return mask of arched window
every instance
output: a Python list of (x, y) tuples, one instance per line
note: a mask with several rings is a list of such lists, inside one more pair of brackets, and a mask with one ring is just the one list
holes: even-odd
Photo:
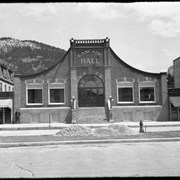
[(78, 86), (78, 98), (79, 106), (82, 107), (87, 107), (98, 106), (96, 107), (104, 106), (104, 84), (103, 82), (98, 76), (94, 75), (87, 75), (80, 79)]

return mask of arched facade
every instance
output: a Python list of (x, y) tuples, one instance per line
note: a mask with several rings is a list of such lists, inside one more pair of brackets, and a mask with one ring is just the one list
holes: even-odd
[[(70, 48), (62, 59), (60, 59), (58, 63), (43, 72), (32, 75), (20, 76), (22, 75), (15, 75), (14, 85), (15, 83), (15, 108), (20, 108), (22, 116), (21, 119), (22, 123), (41, 122), (72, 122), (72, 97), (77, 101), (77, 111), (76, 115), (77, 123), (96, 123), (95, 119), (99, 119), (97, 122), (102, 123), (106, 118), (106, 107), (108, 99), (112, 96), (113, 118), (115, 122), (128, 121), (150, 120), (155, 121), (168, 121), (167, 84), (166, 73), (154, 73), (146, 72), (136, 69), (122, 61), (114, 52), (110, 46), (110, 41), (107, 37), (106, 39), (84, 40), (70, 40)], [(100, 119), (100, 118), (104, 112), (105, 116)]]

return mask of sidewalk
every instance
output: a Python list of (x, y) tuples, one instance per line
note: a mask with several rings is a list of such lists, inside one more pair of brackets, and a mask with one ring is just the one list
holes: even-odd
[[(0, 130), (8, 130), (19, 129), (17, 130), (24, 129), (35, 129), (52, 128), (57, 128), (66, 127), (73, 124), (71, 124), (59, 123), (29, 123), (25, 124), (26, 123), (22, 124), (0, 124)], [(180, 121), (166, 121), (162, 122), (152, 121), (143, 121), (144, 126), (151, 127), (158, 127), (167, 126), (165, 127), (172, 126), (180, 126)], [(139, 127), (139, 122), (125, 121), (121, 122), (117, 122), (113, 124), (126, 125), (128, 126), (131, 127)], [(93, 128), (98, 127), (107, 126), (113, 123), (102, 123), (100, 124), (74, 124), (75, 125), (80, 125), (89, 127)]]
[(38, 146), (55, 145), (65, 145), (82, 144), (94, 144), (99, 143), (97, 144), (104, 143), (136, 143), (153, 142), (171, 142), (180, 141), (180, 137), (175, 138), (175, 137), (173, 138), (152, 138), (134, 139), (111, 139), (93, 140), (75, 140), (69, 141), (71, 140), (65, 141), (51, 141), (33, 142), (27, 142), (5, 143), (0, 143), (0, 148), (18, 147)]
[[(49, 123), (43, 123), (41, 124), (6, 124), (0, 125), (0, 137), (2, 137), (6, 139), (8, 139), (12, 137), (20, 136), (26, 138), (28, 136), (34, 136), (55, 135), (57, 131), (61, 128), (70, 126), (72, 124), (56, 123), (47, 124)], [(92, 140), (79, 140), (57, 141), (39, 141), (39, 143), (36, 139), (34, 142), (28, 142), (30, 141), (24, 142), (10, 142), (5, 140), (5, 142), (0, 143), (0, 148), (7, 147), (33, 146), (55, 145), (70, 144), (81, 144), (102, 143), (130, 143), (137, 142), (135, 143), (146, 142), (155, 142), (176, 141), (180, 141), (180, 137), (161, 138), (157, 137), (155, 138), (135, 138), (127, 139), (129, 138), (123, 139), (110, 139), (104, 138), (106, 139)], [(144, 121), (143, 124), (144, 124), (144, 128), (146, 132), (172, 131), (180, 131), (180, 122), (160, 122)], [(118, 123), (113, 123), (116, 124), (126, 125), (136, 132), (139, 132), (139, 122), (122, 122)], [(89, 127), (94, 128), (111, 125), (110, 124), (112, 123), (108, 123), (104, 124), (74, 124), (75, 125), (80, 125)]]
[[(0, 125), (0, 136), (19, 136), (46, 135), (52, 135), (57, 133), (60, 128), (67, 127), (73, 124), (57, 123), (50, 123), (52, 124), (44, 123), (34, 123), (32, 124), (4, 124)], [(171, 121), (165, 122), (145, 121), (143, 123), (145, 132), (150, 132), (169, 131), (180, 131), (180, 122), (169, 122)], [(115, 123), (113, 124), (125, 125), (129, 127), (136, 132), (139, 132), (139, 122), (118, 122), (120, 123)], [(94, 128), (107, 126), (113, 123), (106, 123), (104, 124), (75, 124), (73, 125), (78, 125)]]

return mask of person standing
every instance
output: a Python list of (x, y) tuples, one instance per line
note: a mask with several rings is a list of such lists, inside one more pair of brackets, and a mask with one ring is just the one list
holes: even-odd
[(21, 114), (18, 109), (17, 109), (15, 113), (15, 122), (18, 124), (20, 124), (20, 114)]

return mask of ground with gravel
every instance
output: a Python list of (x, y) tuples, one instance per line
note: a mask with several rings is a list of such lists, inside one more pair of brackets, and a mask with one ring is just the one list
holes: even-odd
[(60, 130), (56, 134), (56, 135), (66, 137), (76, 136), (83, 137), (91, 136), (104, 137), (111, 136), (128, 135), (134, 135), (139, 134), (135, 132), (128, 127), (124, 125), (117, 125), (113, 124), (106, 127), (102, 127), (96, 128), (95, 129), (78, 125), (71, 125), (67, 127), (65, 127)]
[(42, 135), (22, 136), (1, 136), (0, 139), (0, 143), (14, 143), (33, 142), (40, 142), (59, 141), (63, 141), (90, 140), (121, 139), (133, 139), (154, 138), (171, 138), (180, 137), (180, 131), (176, 131), (152, 132), (140, 133), (136, 133), (131, 129), (127, 127), (121, 126), (117, 126), (112, 124), (108, 127), (104, 127), (91, 129), (83, 126), (76, 125), (76, 127), (73, 125), (66, 129), (59, 129), (58, 133), (53, 135)]

